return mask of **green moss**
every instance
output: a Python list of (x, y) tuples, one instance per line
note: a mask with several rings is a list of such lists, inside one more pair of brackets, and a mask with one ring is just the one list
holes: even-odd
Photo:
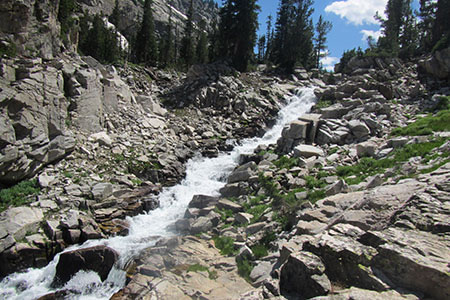
[(315, 107), (319, 109), (325, 108), (330, 106), (332, 105), (332, 101), (328, 100), (321, 99), (316, 103)]
[(5, 210), (11, 206), (19, 206), (24, 205), (31, 202), (31, 198), (33, 195), (37, 195), (40, 191), (36, 178), (31, 180), (23, 181), (9, 188), (0, 190), (0, 212)]

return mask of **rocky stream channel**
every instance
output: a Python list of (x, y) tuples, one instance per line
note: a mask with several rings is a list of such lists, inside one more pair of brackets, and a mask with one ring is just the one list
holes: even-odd
[(450, 180), (449, 97), (448, 73), (442, 74), (450, 53), (447, 49), (438, 56), (414, 63), (391, 59), (356, 59), (351, 61), (345, 74), (321, 74), (298, 69), (290, 78), (283, 78), (264, 70), (240, 74), (221, 64), (192, 67), (186, 75), (134, 66), (123, 68), (105, 67), (90, 57), (63, 57), (55, 59), (1, 59), (0, 64), (1, 141), (0, 172), (3, 184), (11, 185), (27, 178), (37, 191), (29, 196), (25, 204), (3, 208), (0, 217), (0, 298), (8, 299), (449, 299), (450, 293), (449, 184)]

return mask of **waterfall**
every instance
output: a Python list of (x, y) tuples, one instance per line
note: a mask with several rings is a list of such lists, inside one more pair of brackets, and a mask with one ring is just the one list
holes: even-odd
[[(160, 207), (154, 211), (128, 219), (131, 225), (128, 236), (119, 236), (101, 240), (90, 240), (81, 245), (74, 246), (67, 248), (64, 252), (99, 245), (105, 245), (114, 249), (119, 253), (122, 265), (141, 252), (144, 249), (154, 245), (159, 238), (172, 236), (177, 234), (173, 229), (174, 222), (183, 217), (185, 211), (193, 196), (197, 194), (210, 195), (219, 195), (218, 190), (225, 185), (226, 178), (237, 165), (241, 154), (250, 153), (259, 145), (267, 145), (275, 143), (280, 136), (284, 126), (310, 110), (316, 99), (312, 88), (301, 88), (296, 91), (296, 95), (289, 98), (286, 105), (279, 112), (276, 124), (261, 138), (246, 139), (231, 152), (221, 154), (215, 158), (195, 157), (188, 161), (186, 167), (186, 178), (179, 184), (165, 189), (159, 194)], [(39, 269), (30, 269), (23, 273), (15, 273), (8, 276), (0, 282), (0, 299), (35, 299), (49, 293), (56, 292), (50, 286), (53, 280), (57, 263), (59, 258), (59, 253), (46, 267)], [(125, 285), (125, 272), (115, 267), (103, 283), (95, 272), (79, 271), (62, 289), (73, 291), (72, 299), (108, 299)]]

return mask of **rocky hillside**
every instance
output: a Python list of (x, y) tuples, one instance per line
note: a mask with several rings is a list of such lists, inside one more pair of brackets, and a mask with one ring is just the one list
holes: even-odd
[[(352, 59), (342, 74), (321, 74), (298, 69), (288, 79), (269, 70), (241, 73), (221, 63), (191, 67), (186, 74), (133, 65), (105, 66), (91, 57), (77, 55), (67, 44), (76, 43), (77, 36), (68, 36), (69, 43), (62, 43), (57, 15), (59, 1), (37, 0), (3, 0), (0, 5), (0, 278), (29, 267), (45, 267), (59, 253), (70, 246), (114, 236), (126, 236), (130, 230), (129, 218), (159, 208), (158, 195), (164, 187), (175, 185), (185, 177), (186, 163), (195, 156), (214, 157), (230, 150), (244, 138), (262, 136), (274, 123), (276, 114), (298, 88), (313, 86), (318, 100), (313, 110), (286, 126), (276, 144), (258, 147), (253, 153), (243, 155), (218, 196), (194, 195), (183, 217), (172, 226), (180, 236), (161, 240), (121, 266), (127, 271), (126, 286), (114, 295), (113, 299), (159, 298), (248, 299), (449, 299), (450, 295), (449, 179), (450, 175), (449, 108), (450, 49), (446, 49), (418, 60), (406, 61), (376, 58)], [(103, 282), (117, 261), (118, 253), (105, 245), (63, 253), (51, 286), (61, 287), (79, 270), (95, 270)], [(167, 21), (171, 6), (175, 21), (181, 27), (189, 1), (154, 1), (154, 8), (159, 27)], [(123, 33), (136, 31), (135, 23), (142, 15), (141, 1), (120, 1)], [(110, 14), (115, 3), (111, 0), (84, 0), (77, 3), (91, 13)], [(196, 0), (196, 20), (213, 20), (215, 7), (206, 1)], [(76, 292), (64, 289), (43, 299), (57, 299)], [(30, 288), (25, 281), (14, 287), (22, 290)]]
[[(320, 100), (311, 114), (304, 115), (286, 127), (276, 145), (256, 149), (253, 155), (241, 156), (241, 163), (230, 176), (219, 197), (195, 195), (183, 219), (175, 223), (179, 231), (196, 235), (162, 242), (134, 262), (129, 272), (130, 282), (114, 299), (131, 299), (148, 296), (217, 299), (447, 299), (450, 294), (448, 287), (450, 282), (448, 262), (450, 258), (449, 215), (450, 144), (449, 137), (449, 87), (431, 93), (418, 79), (417, 66), (396, 61), (380, 61), (377, 68), (355, 68), (348, 77), (339, 74), (323, 78), (327, 83), (314, 79)], [(243, 277), (240, 291), (233, 291), (226, 285), (235, 271)], [(210, 250), (206, 258), (204, 248), (218, 247), (221, 255)], [(235, 259), (224, 265), (223, 256)], [(301, 71), (297, 75), (307, 77), (312, 75)], [(244, 286), (245, 281), (253, 285), (252, 290)], [(424, 111), (433, 112), (427, 116), (419, 114)], [(441, 81), (433, 80), (434, 84), (446, 85)]]

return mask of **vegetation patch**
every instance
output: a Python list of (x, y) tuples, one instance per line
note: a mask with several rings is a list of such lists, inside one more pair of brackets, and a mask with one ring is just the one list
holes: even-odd
[(244, 259), (237, 259), (238, 274), (242, 277), (248, 282), (251, 283), (250, 274), (254, 267), (251, 261), (246, 258)]
[(221, 254), (225, 256), (229, 256), (236, 255), (237, 251), (234, 247), (234, 241), (231, 237), (219, 236), (212, 237), (216, 247), (217, 248), (218, 248)]
[(10, 206), (19, 206), (24, 205), (32, 201), (32, 196), (37, 195), (40, 191), (40, 189), (36, 179), (31, 180), (23, 181), (9, 188), (0, 190), (0, 212), (4, 211)]
[[(397, 128), (392, 131), (392, 135), (397, 136), (416, 136), (429, 135), (435, 132), (450, 131), (450, 109), (446, 109), (440, 111), (434, 115), (431, 114), (425, 117), (421, 118), (405, 127)], [(448, 98), (446, 104), (444, 100), (440, 105), (444, 106), (444, 105), (448, 106)]]

